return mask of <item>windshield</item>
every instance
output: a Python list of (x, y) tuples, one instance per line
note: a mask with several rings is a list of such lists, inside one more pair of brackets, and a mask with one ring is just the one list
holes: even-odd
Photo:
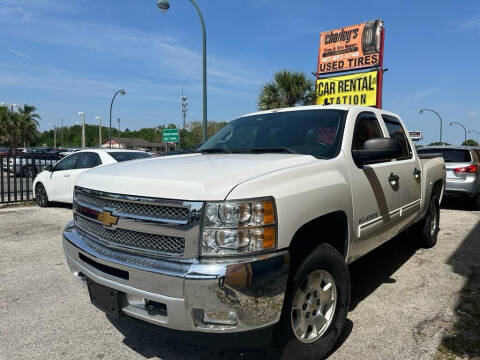
[(107, 153), (111, 156), (118, 162), (128, 161), (133, 160), (153, 157), (153, 155), (148, 153), (142, 152), (109, 152)]
[(472, 162), (471, 156), (469, 150), (459, 149), (451, 149), (431, 148), (429, 149), (418, 149), (417, 152), (425, 154), (426, 153), (436, 153), (441, 154), (445, 162), (447, 163), (468, 162)]
[(344, 123), (347, 111), (342, 110), (327, 109), (323, 110), (313, 110), (291, 111), (253, 115), (236, 119), (220, 130), (198, 149), (199, 152), (240, 153), (285, 152), (312, 155), (319, 158), (333, 158), (338, 154), (343, 133)]

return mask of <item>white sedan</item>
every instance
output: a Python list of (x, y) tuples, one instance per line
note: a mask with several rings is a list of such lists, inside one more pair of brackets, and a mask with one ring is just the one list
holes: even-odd
[(52, 202), (73, 203), (73, 189), (77, 178), (79, 174), (87, 170), (98, 166), (120, 162), (154, 157), (152, 155), (143, 151), (111, 149), (93, 149), (87, 150), (79, 151), (65, 157), (52, 166), (46, 166), (44, 170), (37, 175), (33, 183), (34, 197), (40, 207), (47, 207)]

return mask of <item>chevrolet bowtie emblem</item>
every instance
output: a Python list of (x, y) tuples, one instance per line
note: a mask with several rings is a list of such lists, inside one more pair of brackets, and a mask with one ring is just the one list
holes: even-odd
[(111, 227), (112, 225), (116, 225), (118, 221), (118, 217), (114, 216), (111, 215), (111, 212), (107, 211), (102, 212), (104, 213), (99, 213), (97, 217), (98, 220), (101, 221), (104, 226)]

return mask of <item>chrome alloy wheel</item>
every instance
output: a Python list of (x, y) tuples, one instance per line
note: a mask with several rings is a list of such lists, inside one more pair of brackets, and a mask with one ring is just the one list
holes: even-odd
[(293, 300), (291, 314), (291, 321), (292, 329), (297, 339), (303, 343), (312, 343), (319, 339), (326, 331), (334, 318), (337, 300), (337, 292), (334, 279), (326, 270), (315, 270), (308, 275), (299, 287), (296, 292)]

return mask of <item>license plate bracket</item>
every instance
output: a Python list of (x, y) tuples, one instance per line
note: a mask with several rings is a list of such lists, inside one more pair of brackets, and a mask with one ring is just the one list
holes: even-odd
[(97, 283), (90, 279), (87, 279), (87, 282), (90, 299), (92, 304), (109, 315), (115, 318), (119, 318), (123, 312), (121, 310), (120, 295), (119, 291), (105, 286)]

